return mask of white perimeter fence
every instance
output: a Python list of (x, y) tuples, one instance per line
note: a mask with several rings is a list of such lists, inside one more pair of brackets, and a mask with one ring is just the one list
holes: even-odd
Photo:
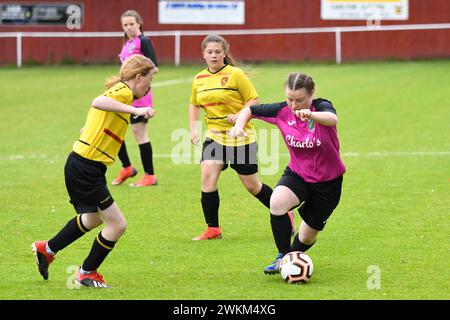
[[(181, 37), (190, 36), (201, 36), (210, 34), (231, 35), (269, 35), (292, 34), (335, 33), (335, 60), (338, 65), (342, 62), (341, 41), (341, 34), (349, 32), (371, 32), (394, 31), (419, 30), (450, 29), (450, 23), (439, 23), (437, 24), (423, 24), (387, 25), (383, 26), (379, 25), (336, 27), (300, 28), (262, 29), (215, 30), (191, 30), (169, 31), (146, 31), (143, 33), (151, 37), (170, 36), (174, 37), (174, 62), (176, 66), (180, 65), (181, 55)], [(90, 38), (113, 37), (123, 37), (123, 32), (0, 32), (0, 38), (16, 38), (16, 63), (19, 68), (22, 66), (22, 38), (29, 37), (40, 38)]]

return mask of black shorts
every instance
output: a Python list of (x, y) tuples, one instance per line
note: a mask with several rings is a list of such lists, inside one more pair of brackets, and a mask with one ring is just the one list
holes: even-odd
[(137, 116), (131, 115), (130, 119), (130, 123), (132, 124), (141, 123), (148, 123), (148, 119), (143, 116)]
[(96, 212), (99, 210), (103, 210), (112, 205), (114, 201), (107, 187), (107, 184), (105, 176), (106, 171), (106, 167), (103, 163), (87, 159), (82, 157), (73, 151), (69, 155), (64, 169), (65, 175), (65, 181), (67, 190), (70, 197), (70, 201), (78, 214)]
[(240, 175), (251, 175), (258, 172), (257, 157), (257, 143), (255, 142), (241, 146), (224, 146), (209, 138), (207, 138), (203, 144), (202, 156), (201, 161), (208, 160), (212, 160), (219, 161), (224, 164), (222, 171), (227, 169), (228, 165)]
[(287, 166), (281, 178), (277, 184), (277, 186), (285, 186), (294, 192), (300, 201), (300, 206), (298, 210), (301, 217), (310, 227), (320, 231), (324, 229), (327, 220), (337, 206), (340, 200), (343, 179), (343, 175), (332, 180), (318, 183), (309, 183), (305, 181), (288, 167)]

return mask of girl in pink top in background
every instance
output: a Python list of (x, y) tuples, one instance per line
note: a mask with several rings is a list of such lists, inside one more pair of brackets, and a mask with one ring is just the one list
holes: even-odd
[[(266, 274), (272, 274), (279, 273), (279, 264), (283, 256), (290, 251), (307, 251), (315, 242), (319, 231), (324, 229), (326, 221), (339, 203), (345, 166), (340, 158), (338, 137), (336, 126), (338, 119), (336, 112), (331, 102), (321, 98), (313, 99), (314, 88), (315, 84), (311, 77), (303, 73), (291, 73), (285, 83), (286, 101), (279, 103), (254, 105), (244, 109), (240, 112), (235, 125), (228, 134), (233, 137), (239, 137), (245, 134), (244, 127), (251, 118), (255, 117), (275, 125), (279, 128), (290, 154), (290, 161), (271, 196), (270, 203), (271, 226), (276, 245), (279, 252), (272, 264), (263, 269)], [(299, 212), (303, 220), (292, 244), (290, 243), (291, 231), (290, 222), (287, 211), (299, 206)]]
[[(119, 56), (122, 62), (126, 60), (129, 56), (137, 54), (143, 55), (152, 60), (152, 62), (158, 67), (157, 59), (151, 41), (143, 35), (143, 22), (141, 16), (135, 10), (129, 10), (121, 15), (121, 24), (125, 34), (123, 47)], [(151, 143), (148, 136), (147, 128), (148, 118), (132, 116), (130, 121), (133, 133), (139, 146), (142, 164), (145, 172), (142, 178), (135, 182), (130, 184), (130, 186), (149, 186), (158, 184), (154, 173), (153, 160), (153, 152)], [(112, 182), (113, 185), (119, 185), (129, 178), (134, 177), (137, 173), (136, 168), (132, 166), (127, 152), (126, 146), (124, 141), (120, 150), (118, 156), (122, 163), (122, 168), (117, 176)], [(133, 106), (137, 108), (144, 107), (152, 107), (152, 91), (150, 90), (147, 95), (133, 101)]]

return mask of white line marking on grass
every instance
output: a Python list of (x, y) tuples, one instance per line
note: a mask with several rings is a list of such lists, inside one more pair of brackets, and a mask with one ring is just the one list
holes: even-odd
[[(430, 152), (422, 151), (400, 152), (389, 152), (345, 152), (340, 155), (347, 157), (445, 157), (450, 156), (450, 151), (428, 151)], [(0, 155), (0, 161), (17, 161), (26, 160), (45, 159), (54, 160), (62, 157), (60, 156), (54, 156), (50, 157), (46, 154), (42, 154), (20, 155), (17, 154), (13, 155)], [(154, 154), (153, 156), (156, 158), (191, 158), (192, 154), (183, 155), (177, 154)], [(290, 155), (287, 153), (280, 153), (280, 156), (287, 157)]]
[(430, 157), (439, 156), (450, 156), (450, 151), (428, 151), (430, 152), (422, 151), (400, 152), (391, 152), (388, 151), (384, 152), (368, 152), (364, 153), (354, 152), (346, 152), (342, 153), (343, 156), (354, 157), (400, 157), (404, 156), (408, 157), (425, 156), (432, 156)]
[(193, 78), (186, 78), (182, 79), (176, 79), (161, 81), (156, 82), (152, 83), (152, 88), (154, 88), (168, 86), (176, 84), (191, 82), (193, 81)]
[(10, 161), (25, 160), (42, 159), (46, 159), (48, 155), (44, 154), (32, 154), (30, 155), (0, 155), (0, 160), (5, 161)]
[[(425, 156), (429, 156), (433, 157), (438, 156), (450, 156), (450, 151), (433, 151), (429, 152), (421, 151), (415, 151), (411, 152), (345, 152), (340, 155), (347, 157), (408, 157)], [(182, 156), (178, 154), (154, 154), (153, 156), (157, 158), (171, 158), (169, 157), (178, 158), (191, 157), (191, 154)], [(284, 157), (288, 157), (290, 153), (280, 153), (279, 155)]]

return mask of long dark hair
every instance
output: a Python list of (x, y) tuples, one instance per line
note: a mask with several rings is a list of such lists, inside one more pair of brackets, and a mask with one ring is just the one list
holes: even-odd
[(202, 52), (204, 51), (208, 43), (212, 42), (216, 42), (221, 44), (223, 49), (225, 53), (224, 63), (229, 65), (236, 66), (236, 63), (230, 52), (230, 46), (228, 42), (223, 37), (219, 35), (211, 34), (204, 38), (204, 39), (201, 44), (201, 48)]
[[(140, 31), (142, 35), (143, 33), (143, 21), (139, 13), (135, 10), (128, 10), (122, 14), (120, 19), (122, 22), (122, 18), (127, 17), (134, 17), (136, 21), (136, 23), (140, 25)], [(126, 33), (124, 31), (124, 45), (128, 40), (128, 38)]]

